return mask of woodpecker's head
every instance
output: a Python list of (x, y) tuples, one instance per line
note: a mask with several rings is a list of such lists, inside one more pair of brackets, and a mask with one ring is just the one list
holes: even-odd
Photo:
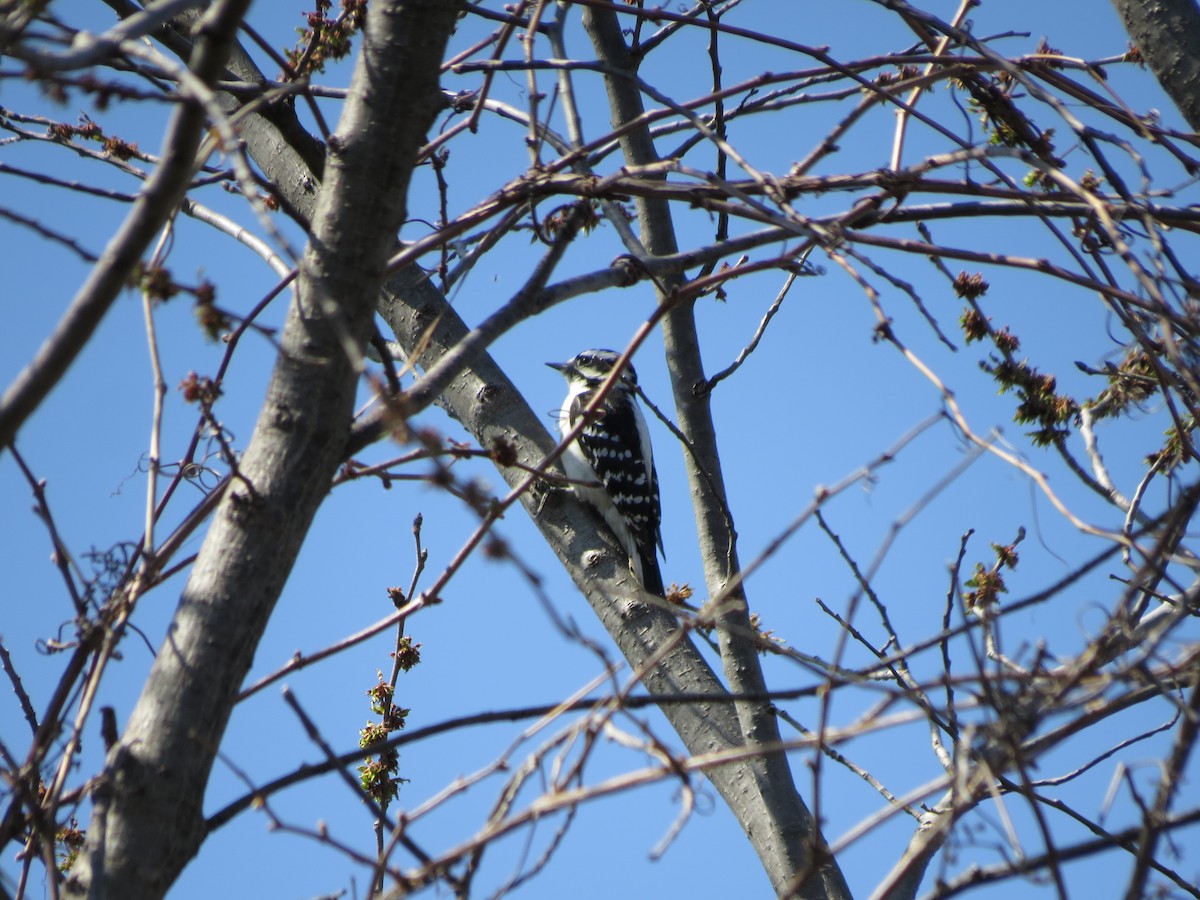
[[(620, 354), (607, 349), (593, 349), (583, 351), (565, 363), (547, 363), (547, 365), (563, 374), (570, 385), (585, 385), (589, 388), (598, 387), (609, 375), (620, 359)], [(615, 387), (633, 391), (637, 386), (636, 374), (632, 364), (626, 364)]]

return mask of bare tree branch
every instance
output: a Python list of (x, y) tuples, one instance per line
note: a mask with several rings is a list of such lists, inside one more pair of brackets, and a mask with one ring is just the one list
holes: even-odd
[[(197, 166), (196, 153), (205, 130), (206, 117), (202, 105), (184, 102), (178, 106), (163, 142), (162, 161), (125, 217), (123, 226), (114, 236), (67, 311), (34, 359), (0, 397), (0, 452), (10, 444), (20, 428), (71, 365), (128, 281), (136, 263), (168, 217), (174, 212)], [(235, 31), (247, 7), (249, 0), (225, 0), (217, 3), (205, 14), (190, 69), (199, 81), (210, 86), (222, 74)]]

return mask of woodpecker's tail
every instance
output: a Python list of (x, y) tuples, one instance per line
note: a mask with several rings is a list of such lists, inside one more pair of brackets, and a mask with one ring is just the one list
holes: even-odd
[(640, 579), (643, 587), (647, 592), (660, 597), (665, 597), (664, 587), (655, 548), (651, 545), (648, 552), (639, 552)]

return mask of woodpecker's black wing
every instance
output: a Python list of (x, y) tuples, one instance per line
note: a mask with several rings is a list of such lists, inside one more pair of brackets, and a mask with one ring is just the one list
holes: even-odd
[[(604, 403), (598, 411), (599, 417), (585, 426), (578, 439), (579, 444), (612, 502), (627, 524), (635, 543), (641, 565), (644, 589), (662, 596), (663, 588), (656, 552), (660, 545), (661, 504), (657, 477), (650, 449), (646, 444), (647, 433), (644, 421), (631, 395), (625, 395), (622, 402)], [(575, 399), (581, 410), (590, 399), (588, 392)]]

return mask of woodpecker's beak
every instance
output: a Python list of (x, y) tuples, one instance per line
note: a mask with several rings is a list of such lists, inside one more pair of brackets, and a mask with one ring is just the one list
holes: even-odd
[(546, 365), (551, 368), (562, 373), (568, 371), (570, 367), (569, 363), (546, 362)]

